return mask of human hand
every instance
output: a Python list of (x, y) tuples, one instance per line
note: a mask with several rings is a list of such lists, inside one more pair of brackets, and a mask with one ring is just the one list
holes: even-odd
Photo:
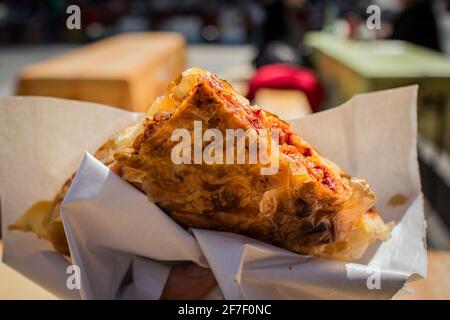
[(185, 300), (199, 299), (203, 297), (217, 284), (213, 274), (210, 269), (204, 268), (192, 263), (182, 263), (172, 267), (162, 293), (160, 299), (165, 300), (180, 300), (187, 299)]

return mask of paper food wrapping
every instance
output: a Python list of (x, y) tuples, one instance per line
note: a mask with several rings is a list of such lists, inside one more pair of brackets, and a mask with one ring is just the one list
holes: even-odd
[[(385, 222), (393, 220), (396, 224), (390, 240), (373, 244), (360, 261), (350, 263), (304, 256), (236, 234), (197, 229), (185, 230), (164, 213), (143, 194), (127, 183), (90, 155), (114, 132), (137, 121), (140, 115), (95, 104), (50, 98), (0, 98), (0, 191), (4, 250), (3, 261), (61, 298), (111, 299), (159, 299), (172, 264), (188, 260), (212, 269), (219, 285), (207, 298), (245, 299), (389, 299), (413, 276), (425, 277), (427, 266), (425, 239), (425, 225), (416, 149), (416, 106), (417, 86), (359, 95), (339, 107), (303, 118), (290, 120), (293, 129), (325, 156), (338, 164), (353, 176), (366, 178), (378, 196), (377, 208)], [(25, 210), (39, 200), (52, 199), (62, 184), (77, 169), (77, 174), (60, 209), (72, 257), (71, 261), (55, 252), (50, 244), (31, 234), (7, 229)], [(67, 285), (71, 273), (70, 264), (79, 267), (79, 291)], [(400, 203), (390, 200), (400, 196), (406, 200)]]

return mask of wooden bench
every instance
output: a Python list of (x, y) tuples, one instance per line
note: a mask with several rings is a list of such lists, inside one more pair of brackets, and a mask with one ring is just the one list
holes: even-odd
[(143, 111), (156, 98), (163, 93), (168, 82), (172, 80), (184, 70), (186, 62), (186, 46), (183, 37), (177, 33), (163, 32), (142, 32), (117, 35), (74, 50), (68, 53), (26, 67), (20, 74), (16, 91), (17, 95), (30, 95), (49, 96), (101, 103), (134, 111)]
[[(429, 254), (429, 267), (428, 278), (424, 280), (418, 280), (407, 285), (407, 289), (400, 292), (394, 296), (394, 300), (413, 299), (450, 299), (450, 251), (431, 251)], [(20, 274), (0, 261), (0, 300), (5, 299), (55, 299), (56, 297)], [(2, 253), (2, 243), (0, 240), (0, 257)]]

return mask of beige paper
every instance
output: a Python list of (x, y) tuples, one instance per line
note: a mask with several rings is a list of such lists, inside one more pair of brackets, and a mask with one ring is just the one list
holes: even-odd
[[(225, 298), (238, 299), (389, 298), (398, 291), (411, 274), (426, 275), (426, 250), (424, 244), (424, 220), (416, 151), (416, 102), (417, 86), (398, 89), (357, 96), (343, 106), (302, 119), (291, 121), (293, 128), (321, 152), (354, 175), (366, 177), (379, 197), (377, 207), (386, 222), (392, 218), (397, 222), (391, 240), (372, 247), (359, 263), (347, 263), (301, 256), (239, 235), (202, 230), (192, 230), (191, 234), (180, 228), (157, 207), (147, 202), (141, 194), (111, 173), (100, 163), (88, 155), (84, 158), (76, 180), (63, 204), (63, 218), (74, 262), (81, 265), (82, 297), (87, 298), (155, 298), (172, 260), (190, 260), (211, 267)], [(6, 230), (6, 225), (12, 222), (28, 207), (37, 200), (50, 199), (62, 183), (77, 166), (85, 150), (93, 151), (114, 131), (135, 119), (136, 115), (118, 110), (85, 103), (45, 98), (0, 98), (0, 140), (2, 144), (0, 172), (0, 179), (5, 247), (4, 261), (60, 296), (69, 297), (77, 294), (65, 288), (67, 262), (63, 260), (44, 242), (29, 234)], [(407, 203), (397, 206), (388, 205), (389, 199), (396, 194), (407, 196)], [(120, 205), (134, 205), (131, 220), (124, 220), (124, 210)], [(137, 280), (124, 287), (122, 278), (130, 271)], [(52, 132), (59, 132), (56, 138), (46, 138)], [(24, 156), (17, 160), (17, 154), (21, 149)], [(26, 127), (20, 119), (31, 123)], [(377, 278), (382, 286), (377, 288)]]
[(68, 261), (53, 250), (50, 244), (37, 238), (33, 234), (7, 230), (7, 226), (12, 223), (37, 201), (45, 199), (52, 199), (69, 176), (77, 169), (86, 149), (93, 152), (107, 140), (111, 134), (123, 127), (134, 123), (140, 115), (97, 104), (52, 98), (34, 97), (1, 97), (0, 102), (0, 194), (2, 225), (2, 235), (4, 243), (3, 261), (58, 296), (65, 298), (79, 298), (79, 290), (68, 290), (66, 286)]

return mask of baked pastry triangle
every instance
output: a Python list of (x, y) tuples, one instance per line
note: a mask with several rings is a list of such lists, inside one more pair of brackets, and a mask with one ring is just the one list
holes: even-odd
[[(96, 157), (109, 166), (124, 179), (142, 191), (164, 211), (185, 228), (202, 228), (239, 233), (299, 253), (349, 261), (359, 259), (370, 244), (379, 239), (388, 239), (391, 225), (386, 225), (375, 210), (376, 196), (364, 180), (352, 178), (332, 162), (322, 157), (284, 122), (274, 115), (257, 106), (252, 106), (225, 81), (200, 68), (190, 68), (169, 85), (165, 96), (158, 99), (150, 106), (142, 122), (124, 130), (109, 141), (97, 152)], [(58, 205), (62, 200), (70, 181), (53, 202), (47, 221), (60, 219)], [(41, 237), (51, 240), (57, 250), (67, 255), (61, 235), (56, 242), (39, 227)], [(25, 230), (23, 221), (14, 226), (18, 229)]]

